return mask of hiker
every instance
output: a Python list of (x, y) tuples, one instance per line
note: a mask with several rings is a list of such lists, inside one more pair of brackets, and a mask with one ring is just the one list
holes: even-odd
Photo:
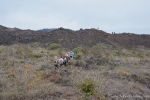
[(58, 69), (58, 65), (59, 61), (58, 62), (57, 56), (55, 56), (54, 61), (55, 70)]
[(63, 65), (63, 61), (62, 56), (59, 60), (60, 67)]
[(62, 59), (66, 58), (64, 57), (66, 56), (62, 56)]
[(67, 52), (65, 56), (66, 58), (66, 63), (68, 63), (69, 57)]
[(70, 58), (73, 58), (73, 53), (74, 52), (70, 51)]
[(66, 66), (67, 61), (67, 57), (65, 56), (63, 60), (63, 64)]
[(67, 56), (68, 60), (70, 60), (70, 53), (68, 51)]

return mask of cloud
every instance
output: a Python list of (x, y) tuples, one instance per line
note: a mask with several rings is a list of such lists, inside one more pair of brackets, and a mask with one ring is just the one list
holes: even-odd
[(144, 33), (149, 33), (150, 30), (148, 26), (150, 26), (150, 12), (149, 14), (150, 5), (149, 7), (150, 1), (148, 0), (112, 0), (114, 1), (106, 0), (73, 0), (75, 1), (67, 0), (45, 0), (41, 1), (33, 0), (31, 1), (27, 0), (21, 1), (17, 0), (11, 1), (6, 0), (4, 1), (0, 1), (0, 16), (1, 22), (0, 24), (11, 27), (16, 27), (26, 29), (36, 29), (47, 28), (64, 27), (76, 30), (80, 28), (98, 28), (111, 33), (112, 31), (119, 32), (123, 32)]
[[(12, 27), (15, 22), (16, 27), (15, 25), (15, 27), (26, 29), (30, 29), (31, 28), (35, 30), (43, 28), (52, 28), (63, 27), (68, 28), (73, 27), (74, 29), (78, 28), (78, 23), (74, 21), (70, 21), (64, 18), (62, 18), (61, 15), (54, 15), (49, 14), (45, 17), (46, 16), (38, 16), (26, 13), (20, 12), (16, 13), (12, 13), (11, 15), (7, 16), (6, 20), (7, 19), (10, 19), (5, 22), (12, 22)], [(59, 17), (57, 16), (61, 16)]]

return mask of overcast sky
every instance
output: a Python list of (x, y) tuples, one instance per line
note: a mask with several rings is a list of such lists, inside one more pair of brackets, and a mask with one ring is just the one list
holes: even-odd
[(81, 28), (85, 29), (86, 28), (99, 28), (99, 29), (110, 33), (113, 32), (119, 33), (124, 32), (129, 32), (139, 34), (150, 34), (150, 0), (0, 0), (0, 25), (6, 26), (11, 28), (15, 27), (23, 29), (31, 29), (36, 30), (44, 28), (56, 28), (61, 27), (68, 28), (73, 30), (77, 30)]

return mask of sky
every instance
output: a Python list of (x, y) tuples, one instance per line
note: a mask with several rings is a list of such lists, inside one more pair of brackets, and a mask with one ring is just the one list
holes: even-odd
[(95, 28), (110, 33), (114, 32), (117, 33), (128, 32), (138, 34), (150, 34), (150, 0), (0, 0), (0, 25), (1, 25), (12, 28), (29, 29), (36, 30), (46, 28), (57, 28), (61, 27), (70, 29), (75, 30), (79, 30), (80, 28), (85, 29)]

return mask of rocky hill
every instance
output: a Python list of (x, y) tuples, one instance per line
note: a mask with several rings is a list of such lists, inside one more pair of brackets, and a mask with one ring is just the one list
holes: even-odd
[[(0, 93), (0, 100), (150, 100), (150, 35), (140, 35), (128, 33), (114, 34), (107, 33), (101, 30), (93, 29), (81, 29), (77, 31), (61, 28), (56, 29), (50, 32), (44, 32), (29, 30), (23, 30), (16, 28), (8, 28), (0, 25)], [(74, 52), (73, 59), (68, 59), (67, 66), (58, 64), (58, 67), (54, 67), (54, 59), (59, 58), (64, 55), (71, 50)], [(131, 49), (137, 47), (137, 49)], [(58, 45), (61, 44), (62, 46)]]
[(104, 32), (105, 31), (94, 29), (82, 29), (75, 31), (69, 29), (59, 28), (49, 32), (39, 31), (27, 30), (23, 30), (15, 28), (9, 28), (2, 26), (0, 26), (0, 45), (6, 45), (13, 44), (17, 42), (22, 43), (26, 43), (24, 44), (35, 42), (40, 42), (41, 44), (50, 43), (60, 43), (65, 47), (73, 48), (80, 45), (84, 45), (91, 46), (98, 43), (103, 43), (110, 44), (114, 46), (126, 48), (135, 48), (138, 46), (143, 46), (147, 48), (150, 48), (150, 35), (140, 35), (129, 33), (112, 34)]

